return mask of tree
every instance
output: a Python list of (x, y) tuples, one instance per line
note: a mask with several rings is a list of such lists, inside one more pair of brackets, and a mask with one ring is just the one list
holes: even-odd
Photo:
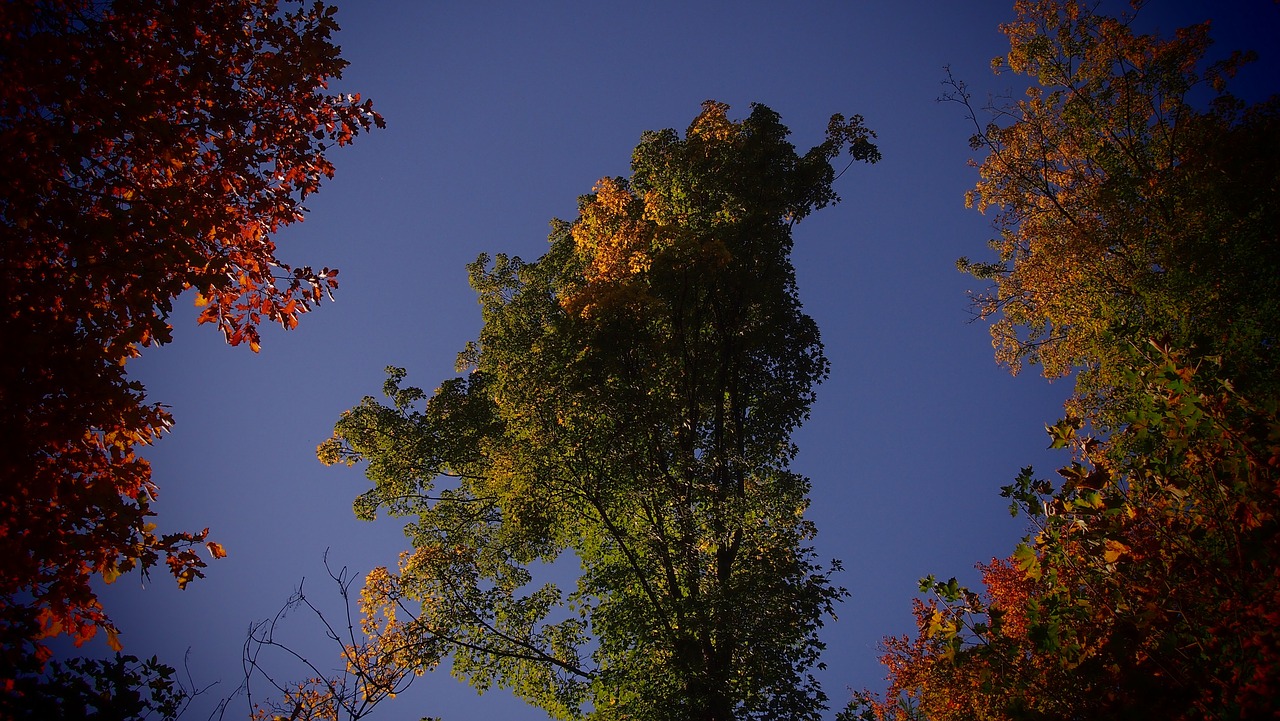
[[(1032, 532), (1006, 562), (984, 569), (985, 594), (925, 578), (938, 601), (917, 607), (918, 636), (886, 642), (891, 689), (885, 700), (861, 693), (847, 712), (865, 718), (1134, 718), (1249, 718), (1272, 712), (1280, 677), (1280, 645), (1274, 610), (1280, 600), (1277, 470), (1280, 466), (1280, 391), (1273, 343), (1280, 297), (1273, 282), (1280, 258), (1276, 237), (1277, 99), (1246, 107), (1225, 92), (1225, 82), (1246, 56), (1238, 54), (1203, 71), (1208, 24), (1182, 30), (1172, 39), (1133, 35), (1129, 19), (1106, 18), (1072, 1), (1017, 2), (1018, 20), (1002, 27), (1012, 43), (1009, 57), (992, 63), (1036, 78), (1027, 100), (997, 110), (997, 120), (976, 135), (973, 146), (988, 150), (972, 200), (981, 208), (998, 208), (998, 261), (959, 265), (995, 283), (995, 294), (980, 300), (981, 313), (1000, 315), (992, 330), (998, 357), (1016, 368), (1021, 359), (1044, 363), (1047, 376), (1081, 371), (1067, 417), (1048, 428), (1052, 448), (1069, 449), (1073, 457), (1054, 483), (1026, 468), (1002, 493), (1032, 523)], [(1204, 111), (1188, 100), (1204, 80), (1215, 94)], [(964, 86), (952, 80), (959, 101), (969, 104)]]
[[(376, 568), (367, 579), (364, 595), (396, 631), (399, 662), (428, 667), (451, 656), (453, 672), (481, 690), (500, 685), (558, 718), (816, 719), (826, 699), (808, 670), (819, 658), (818, 628), (842, 594), (806, 545), (815, 528), (803, 518), (809, 481), (788, 469), (795, 450), (789, 435), (804, 418), (827, 368), (815, 323), (801, 311), (789, 256), (793, 224), (834, 200), (832, 160), (847, 146), (855, 162), (880, 158), (860, 117), (832, 117), (824, 143), (798, 156), (776, 114), (760, 104), (741, 122), (728, 119), (726, 105), (708, 101), (682, 138), (673, 130), (645, 133), (633, 154), (631, 178), (603, 178), (580, 203), (576, 222), (553, 222), (549, 251), (535, 262), (482, 255), (469, 270), (483, 310), (483, 329), (458, 359), (466, 376), (445, 381), (432, 396), (402, 384), (406, 372), (392, 368), (385, 389), (390, 406), (369, 398), (343, 415), (318, 455), (327, 463), (365, 461), (373, 487), (355, 502), (358, 516), (371, 519), (380, 511), (415, 519), (405, 528), (413, 543), (396, 572)], [(538, 567), (576, 561), (582, 571), (566, 595), (555, 582), (538, 583)]]
[(272, 234), (304, 217), (303, 200), (334, 172), (325, 152), (382, 122), (368, 101), (326, 90), (346, 65), (330, 37), (337, 28), (332, 7), (274, 0), (191, 3), (174, 0), (17, 0), (0, 5), (0, 150), (9, 161), (0, 183), (0, 263), (6, 279), (0, 291), (0, 437), (4, 438), (0, 500), (0, 681), (38, 668), (49, 654), (38, 639), (65, 632), (80, 644), (102, 628), (117, 649), (117, 632), (89, 585), (94, 574), (109, 582), (122, 573), (166, 563), (181, 587), (201, 574), (200, 542), (216, 558), (226, 553), (203, 532), (159, 534), (149, 520), (157, 490), (148, 465), (136, 452), (170, 428), (171, 416), (162, 406), (146, 401), (143, 385), (129, 379), (124, 366), (143, 347), (169, 341), (173, 299), (195, 288), (200, 322), (216, 324), (230, 343), (259, 348), (258, 324), (270, 321), (289, 328), (336, 286), (336, 270), (289, 266), (278, 259)]
[(955, 578), (943, 583), (930, 578), (922, 580), (921, 591), (934, 593), (935, 599), (913, 602), (917, 635), (885, 638), (881, 660), (889, 672), (889, 686), (882, 699), (867, 691), (859, 692), (839, 718), (948, 721), (1023, 718), (1100, 718), (1098, 706), (1088, 691), (1089, 676), (1058, 662), (1052, 655), (1039, 652), (1031, 634), (1033, 627), (1028, 609), (1044, 585), (1021, 571), (1014, 560), (993, 559), (989, 565), (980, 565), (984, 594), (973, 593), (958, 584)]
[(1057, 487), (1028, 468), (1004, 491), (1013, 511), (1029, 518), (1035, 531), (1008, 560), (983, 569), (984, 595), (928, 578), (921, 589), (935, 592), (940, 604), (917, 605), (918, 636), (885, 641), (891, 684), (885, 702), (863, 693), (858, 699), (867, 718), (902, 719), (894, 703), (910, 698), (928, 719), (1128, 718), (1150, 715), (1171, 719), (1248, 718), (1271, 711), (1280, 681), (1280, 636), (1275, 609), (1280, 606), (1280, 538), (1277, 534), (1280, 437), (1277, 400), (1256, 407), (1221, 378), (1222, 364), (1205, 361), (1195, 365), (1167, 348), (1157, 372), (1141, 373), (1142, 403), (1121, 433), (1102, 441), (1082, 434), (1066, 421), (1049, 428), (1054, 447), (1073, 449), (1079, 459), (1058, 471), (1064, 481)]
[[(1149, 338), (1227, 358), (1241, 391), (1257, 385), (1274, 392), (1278, 376), (1273, 330), (1280, 325), (1280, 306), (1273, 288), (1280, 264), (1274, 230), (1280, 221), (1276, 169), (1280, 154), (1280, 98), (1247, 107), (1226, 91), (1227, 82), (1252, 55), (1238, 52), (1206, 66), (1209, 22), (1179, 30), (1173, 38), (1133, 34), (1130, 18), (1100, 16), (1081, 3), (1064, 0), (1018, 0), (1016, 20), (1001, 27), (1010, 40), (1010, 53), (991, 62), (996, 72), (1011, 71), (1033, 79), (1024, 100), (991, 106), (991, 122), (978, 125), (971, 146), (987, 152), (968, 202), (983, 212), (992, 211), (999, 237), (990, 243), (999, 256), (992, 262), (959, 261), (960, 268), (995, 283), (993, 290), (976, 298), (979, 315), (996, 319), (991, 328), (997, 358), (1016, 372), (1023, 362), (1041, 363), (1048, 378), (1079, 370), (1077, 416), (1108, 405), (1123, 384), (1120, 377)], [(964, 84), (952, 79), (951, 99), (970, 105)]]

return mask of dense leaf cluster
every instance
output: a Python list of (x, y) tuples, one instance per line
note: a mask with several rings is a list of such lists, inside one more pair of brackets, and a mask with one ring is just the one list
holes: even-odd
[[(1208, 22), (1180, 30), (1171, 38), (1134, 34), (1129, 19), (1098, 15), (1084, 4), (1059, 0), (1019, 0), (1016, 20), (1001, 27), (1012, 43), (1009, 55), (992, 61), (995, 70), (1028, 76), (1032, 82), (1022, 100), (989, 106), (991, 121), (979, 125), (971, 144), (986, 152), (969, 204), (992, 215), (999, 236), (990, 243), (997, 256), (992, 262), (960, 261), (960, 267), (995, 285), (975, 300), (979, 313), (994, 320), (991, 329), (997, 357), (1016, 371), (1023, 363), (1040, 363), (1047, 378), (1079, 371), (1075, 414), (1092, 413), (1122, 403), (1125, 372), (1149, 339), (1222, 357), (1239, 387), (1263, 385), (1276, 389), (1275, 329), (1280, 326), (1280, 304), (1273, 289), (1280, 270), (1274, 230), (1280, 223), (1280, 199), (1274, 171), (1280, 161), (1280, 103), (1275, 97), (1249, 107), (1226, 91), (1229, 80), (1252, 55), (1239, 52), (1211, 65), (1204, 60), (1211, 42)], [(964, 85), (954, 81), (954, 100), (970, 104)]]
[(43, 676), (28, 675), (21, 677), (0, 698), (0, 714), (15, 721), (48, 721), (56, 719), (82, 719), (86, 721), (141, 721), (146, 718), (168, 721), (179, 718), (194, 695), (179, 683), (174, 669), (159, 662), (156, 657), (144, 660), (118, 653), (111, 659), (71, 659), (64, 662), (52, 661)]
[[(1208, 24), (1185, 29), (1168, 39), (1133, 34), (1129, 20), (1105, 17), (1072, 0), (1018, 1), (1018, 19), (1002, 28), (1011, 41), (1010, 55), (993, 63), (1035, 79), (1026, 100), (1001, 108), (973, 144), (988, 151), (973, 201), (996, 212), (998, 260), (960, 266), (995, 283), (994, 293), (980, 300), (980, 312), (998, 317), (992, 329), (998, 358), (1016, 367), (1021, 360), (1044, 363), (1047, 376), (1081, 371), (1068, 417), (1048, 428), (1052, 448), (1069, 449), (1073, 458), (1053, 482), (1026, 468), (1002, 493), (1034, 530), (1009, 558), (983, 567), (984, 593), (928, 578), (920, 587), (936, 599), (915, 606), (919, 635), (886, 640), (890, 687), (885, 698), (859, 693), (844, 715), (863, 719), (1211, 719), (1272, 717), (1280, 687), (1280, 574), (1280, 375), (1275, 348), (1280, 298), (1275, 281), (1280, 265), (1277, 99), (1247, 107), (1224, 91), (1243, 55), (1204, 69)], [(1188, 98), (1205, 81), (1215, 95), (1206, 107), (1195, 107)]]
[[(64, 632), (80, 643), (104, 628), (117, 649), (116, 630), (89, 585), (94, 574), (110, 582), (121, 573), (165, 563), (182, 587), (203, 573), (198, 548), (208, 532), (160, 534), (148, 520), (158, 489), (137, 450), (168, 430), (172, 420), (124, 370), (141, 346), (169, 341), (172, 300), (195, 288), (202, 322), (216, 323), (231, 344), (260, 345), (256, 325), (267, 320), (289, 328), (336, 285), (334, 269), (292, 268), (277, 259), (272, 233), (303, 218), (302, 200), (334, 171), (325, 153), (382, 121), (367, 100), (327, 92), (327, 83), (346, 67), (330, 37), (337, 27), (331, 6), (270, 0), (195, 3), (173, 0), (17, 0), (0, 4), (0, 153), (7, 159), (0, 186), (0, 433), (0, 641), (0, 682), (38, 668), (48, 653), (37, 640)], [(216, 543), (206, 542), (214, 558), (226, 553)]]

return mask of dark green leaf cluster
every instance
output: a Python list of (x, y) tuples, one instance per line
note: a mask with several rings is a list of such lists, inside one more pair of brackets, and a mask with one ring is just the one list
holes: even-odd
[(176, 720), (189, 701), (190, 696), (175, 679), (175, 669), (159, 662), (156, 656), (146, 660), (118, 653), (111, 659), (74, 658), (64, 661), (52, 661), (42, 674), (17, 675), (13, 685), (0, 693), (0, 716), (17, 721), (46, 721), (52, 719), (83, 719), (87, 721), (126, 721), (148, 719)]

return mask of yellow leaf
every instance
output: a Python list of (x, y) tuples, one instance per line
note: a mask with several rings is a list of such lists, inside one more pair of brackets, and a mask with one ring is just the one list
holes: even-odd
[(113, 651), (118, 652), (122, 651), (122, 645), (119, 639), (119, 633), (114, 628), (106, 628), (107, 641), (108, 645)]
[(1109, 539), (1105, 543), (1105, 547), (1103, 555), (1105, 563), (1114, 563), (1123, 555), (1128, 551), (1128, 547), (1122, 543)]
[(110, 584), (114, 582), (121, 574), (120, 569), (115, 565), (113, 564), (101, 570), (102, 577), (105, 583)]
[(196, 307), (202, 307), (208, 304), (208, 299), (201, 292), (197, 292), (194, 303)]
[(931, 615), (929, 624), (925, 636), (931, 638), (937, 635), (945, 630), (947, 625), (943, 615), (940, 611), (934, 610)]

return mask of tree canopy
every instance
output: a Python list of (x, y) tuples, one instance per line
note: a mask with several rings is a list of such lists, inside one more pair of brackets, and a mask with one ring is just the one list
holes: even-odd
[[(796, 450), (789, 437), (805, 417), (827, 368), (817, 327), (801, 310), (790, 255), (793, 225), (836, 199), (831, 162), (847, 148), (854, 161), (876, 162), (880, 156), (861, 117), (832, 117), (824, 142), (800, 156), (775, 112), (759, 104), (742, 121), (729, 120), (727, 105), (708, 101), (682, 138), (674, 129), (645, 133), (633, 154), (630, 178), (603, 178), (581, 199), (575, 222), (554, 221), (549, 250), (537, 261), (482, 255), (469, 269), (484, 314), (480, 337), (459, 356), (460, 377), (444, 381), (432, 395), (404, 384), (405, 370), (389, 369), (386, 405), (370, 397), (343, 415), (318, 453), (326, 463), (364, 461), (373, 487), (355, 501), (358, 516), (407, 516), (412, 545), (396, 570), (374, 569), (363, 592), (366, 622), (394, 663), (421, 669), (449, 656), (454, 673), (481, 690), (502, 686), (558, 718), (817, 719), (826, 698), (809, 672), (823, 648), (816, 632), (843, 594), (808, 545), (815, 528), (804, 518), (809, 482), (788, 468)], [(581, 567), (575, 587), (563, 588), (554, 576), (572, 564)]]
[[(1280, 253), (1277, 231), (1278, 98), (1248, 106), (1225, 91), (1246, 53), (1207, 66), (1208, 23), (1186, 28), (1167, 38), (1133, 33), (1133, 17), (1109, 18), (1074, 0), (1029, 0), (1016, 3), (1017, 19), (1001, 28), (1010, 40), (1010, 53), (992, 64), (1032, 78), (1026, 100), (993, 108), (996, 117), (974, 137), (974, 147), (987, 150), (971, 203), (996, 211), (996, 261), (959, 265), (996, 285), (978, 308), (991, 318), (997, 357), (1016, 369), (1021, 361), (1042, 362), (1047, 376), (1080, 372), (1067, 417), (1047, 428), (1053, 447), (1073, 456), (1054, 482), (1026, 467), (1002, 493), (1033, 530), (1008, 558), (983, 567), (983, 592), (928, 577), (920, 587), (935, 599), (915, 605), (918, 635), (885, 641), (890, 687), (885, 699), (860, 693), (845, 715), (885, 719), (1253, 718), (1273, 713), (1280, 680), (1280, 640), (1274, 620), (1280, 597), (1277, 471), (1280, 466), (1280, 391), (1275, 351)], [(952, 80), (958, 101), (970, 103), (963, 84)]]
[[(1223, 356), (1239, 384), (1275, 386), (1274, 332), (1280, 321), (1274, 282), (1280, 271), (1274, 231), (1280, 221), (1274, 170), (1280, 157), (1280, 101), (1274, 98), (1249, 107), (1226, 91), (1228, 82), (1252, 54), (1236, 52), (1213, 64), (1204, 60), (1211, 43), (1208, 22), (1181, 29), (1171, 37), (1135, 34), (1129, 19), (1095, 14), (1087, 4), (1060, 0), (1018, 0), (1015, 20), (1001, 27), (1010, 40), (1009, 55), (992, 60), (994, 70), (1024, 75), (1032, 81), (1023, 100), (989, 106), (990, 122), (980, 123), (971, 144), (987, 153), (967, 202), (992, 216), (999, 237), (990, 242), (998, 257), (991, 261), (960, 260), (959, 266), (995, 286), (975, 299), (980, 315), (994, 319), (991, 328), (997, 359), (1016, 370), (1024, 363), (1039, 363), (1048, 378), (1079, 371), (1077, 415), (1102, 407), (1125, 384), (1121, 376), (1151, 339)], [(953, 81), (953, 100), (970, 103), (964, 84)]]
[(149, 520), (158, 488), (138, 451), (171, 427), (168, 410), (146, 400), (143, 385), (129, 379), (124, 366), (143, 346), (169, 341), (173, 300), (189, 288), (198, 292), (199, 322), (216, 324), (230, 343), (259, 348), (258, 324), (273, 321), (289, 329), (336, 286), (336, 269), (289, 266), (277, 257), (273, 233), (304, 218), (303, 200), (334, 172), (326, 152), (383, 121), (367, 100), (326, 90), (346, 65), (333, 42), (334, 9), (318, 3), (266, 0), (194, 3), (178, 0), (17, 0), (0, 4), (0, 152), (8, 159), (0, 185), (0, 262), (6, 280), (0, 288), (0, 434), (6, 446), (0, 464), (0, 644), (4, 649), (0, 677), (38, 667), (48, 654), (38, 639), (66, 633), (80, 643), (105, 628), (111, 646), (118, 648), (117, 632), (89, 584), (95, 574), (109, 582), (130, 569), (147, 569), (163, 561), (182, 587), (201, 574), (200, 543), (216, 558), (226, 553), (202, 531), (161, 534)]

